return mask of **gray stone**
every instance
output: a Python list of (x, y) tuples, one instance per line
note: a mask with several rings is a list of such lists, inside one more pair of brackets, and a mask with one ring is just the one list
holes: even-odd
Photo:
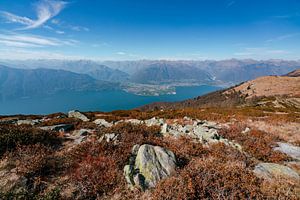
[(112, 133), (108, 134), (105, 134), (100, 137), (99, 142), (102, 142), (104, 140), (109, 143), (110, 142), (114, 142), (115, 145), (117, 145), (118, 141), (118, 134)]
[(291, 157), (297, 160), (300, 160), (300, 147), (292, 145), (293, 144), (278, 142), (278, 147), (275, 147), (274, 150), (279, 151), (286, 154)]
[(92, 133), (92, 130), (88, 129), (82, 129), (78, 130), (74, 130), (71, 136), (69, 136), (66, 138), (74, 140), (75, 145), (76, 144), (79, 144), (87, 140), (87, 136), (91, 133)]
[(245, 130), (244, 130), (240, 133), (245, 134), (246, 134), (252, 130), (248, 127), (246, 127)]
[(158, 119), (154, 117), (153, 118), (146, 120), (145, 121), (146, 126), (160, 126), (164, 125), (165, 121), (164, 120), (160, 118)]
[(108, 122), (104, 119), (97, 119), (92, 123), (94, 123), (99, 126), (102, 126), (107, 128), (113, 126), (113, 124)]
[[(124, 174), (126, 179), (130, 186), (137, 186), (143, 189), (152, 188), (156, 185), (158, 181), (171, 175), (175, 171), (176, 163), (176, 159), (174, 154), (170, 151), (158, 146), (154, 146), (145, 144), (140, 146), (136, 155), (132, 155), (135, 159), (134, 163), (129, 164), (124, 167)], [(136, 147), (132, 149), (136, 152)]]
[(36, 120), (27, 119), (25, 120), (17, 120), (16, 124), (19, 125), (35, 125), (41, 122), (39, 121), (41, 120), (36, 119)]
[(144, 123), (144, 121), (136, 119), (128, 119), (123, 121), (126, 123), (130, 123), (134, 125), (139, 125)]
[(69, 111), (68, 113), (68, 117), (71, 118), (76, 118), (86, 122), (89, 121), (90, 121), (85, 115), (78, 111), (74, 110), (73, 111)]
[(259, 177), (270, 180), (270, 179), (277, 178), (284, 178), (291, 179), (299, 181), (300, 179), (300, 178), (299, 174), (290, 168), (286, 166), (273, 163), (261, 163), (256, 166), (255, 165), (254, 173)]
[(70, 131), (70, 130), (74, 129), (74, 125), (72, 124), (59, 124), (61, 125), (47, 126), (40, 127), (40, 129), (48, 131)]

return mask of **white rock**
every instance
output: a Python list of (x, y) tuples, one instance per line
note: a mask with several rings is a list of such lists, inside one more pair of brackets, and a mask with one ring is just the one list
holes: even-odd
[(108, 122), (104, 119), (97, 119), (94, 121), (92, 122), (99, 126), (103, 126), (109, 128), (107, 127), (112, 127), (113, 125), (113, 124)]

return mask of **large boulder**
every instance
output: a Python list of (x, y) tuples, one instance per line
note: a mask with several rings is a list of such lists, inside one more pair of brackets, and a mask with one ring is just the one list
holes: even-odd
[(81, 120), (85, 122), (90, 121), (85, 115), (78, 111), (74, 110), (73, 111), (69, 111), (68, 113), (68, 117), (71, 118), (76, 118)]
[(259, 164), (255, 166), (254, 173), (259, 177), (270, 180), (276, 178), (284, 178), (286, 179), (299, 181), (300, 179), (300, 178), (299, 174), (292, 169), (286, 166), (278, 164), (272, 163), (259, 163)]
[(137, 186), (143, 189), (152, 188), (162, 179), (167, 177), (171, 175), (175, 171), (176, 165), (176, 159), (174, 153), (164, 148), (158, 146), (154, 146), (145, 144), (141, 146), (134, 146), (132, 152), (132, 156), (129, 161), (129, 165), (124, 166), (124, 174), (127, 181), (131, 186)]

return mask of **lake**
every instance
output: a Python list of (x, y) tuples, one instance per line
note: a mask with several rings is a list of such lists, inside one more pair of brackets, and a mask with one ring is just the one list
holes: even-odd
[(67, 112), (76, 109), (82, 111), (101, 111), (124, 110), (132, 109), (143, 105), (155, 102), (164, 101), (171, 102), (184, 100), (189, 98), (193, 98), (220, 89), (219, 87), (203, 85), (204, 86), (176, 87), (176, 95), (147, 96), (141, 96), (132, 94), (122, 91), (113, 91), (91, 92), (69, 92), (59, 93), (50, 96), (36, 97), (0, 102), (0, 115), (29, 114), (48, 114), (58, 112)]

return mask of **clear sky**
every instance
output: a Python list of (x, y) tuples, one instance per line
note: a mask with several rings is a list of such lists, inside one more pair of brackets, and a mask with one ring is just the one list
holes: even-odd
[(0, 0), (0, 58), (19, 59), (54, 58), (82, 59), (119, 60), (154, 59), (192, 59), (196, 60), (240, 58), (267, 59), (300, 59), (300, 0), (294, 0), (67, 0), (63, 1), (53, 0)]

